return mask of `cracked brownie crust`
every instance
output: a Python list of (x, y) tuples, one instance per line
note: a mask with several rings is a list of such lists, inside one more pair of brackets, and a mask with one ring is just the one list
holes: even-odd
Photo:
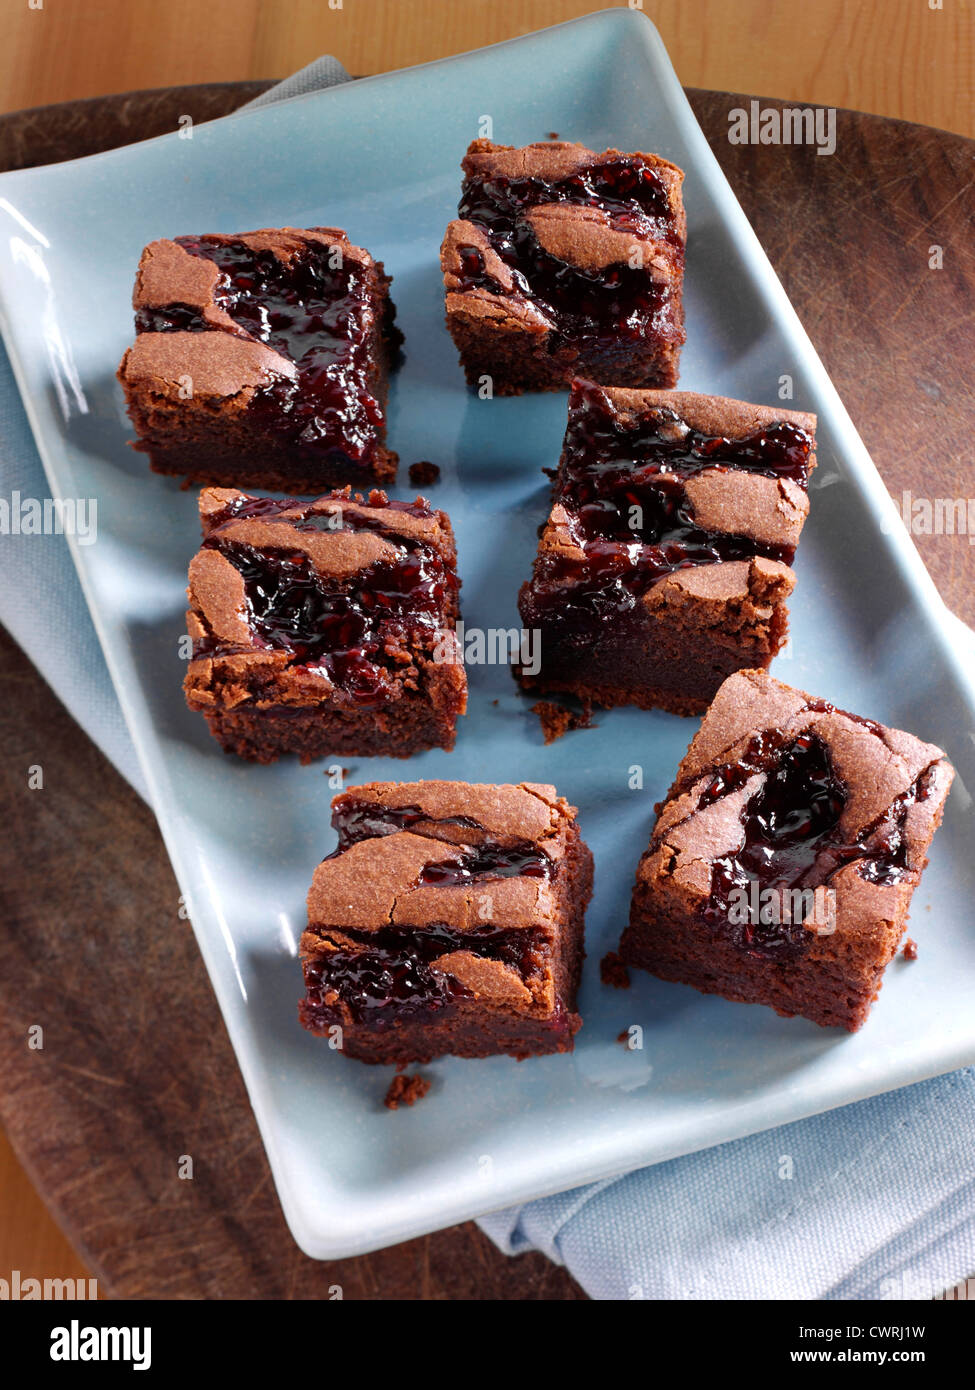
[(807, 483), (815, 464), (815, 416), (688, 392), (609, 389), (581, 379), (573, 382), (567, 430), (548, 521), (542, 534), (531, 580), (522, 587), (519, 605), (524, 626), (541, 632), (541, 670), (521, 678), (525, 688), (567, 692), (602, 706), (632, 704), (686, 714), (702, 712), (724, 679), (738, 669), (766, 667), (786, 640), (788, 621), (786, 601), (796, 581), (791, 565), (808, 509)]
[(570, 1050), (581, 1022), (574, 1007), (582, 964), (584, 916), (592, 885), (592, 856), (579, 835), (575, 810), (549, 786), (530, 784), (496, 786), (430, 781), (410, 784), (376, 783), (350, 788), (333, 801), (333, 824), (339, 832), (338, 848), (316, 870), (308, 897), (308, 927), (299, 944), (307, 994), (299, 1009), (302, 1025), (326, 1037), (340, 1027), (345, 1055), (369, 1062), (425, 1062), (446, 1053), (474, 1058), (502, 1052), (517, 1057)]
[(768, 1004), (781, 1014), (854, 1031), (863, 1024), (904, 934), (912, 896), (919, 882), (932, 836), (940, 823), (953, 772), (941, 749), (905, 733), (850, 714), (755, 671), (744, 671), (723, 683), (661, 806), (651, 840), (638, 868), (630, 920), (619, 951), (625, 963), (732, 1000)]
[(142, 253), (133, 298), (138, 338), (122, 359), (118, 374), (138, 439), (134, 447), (148, 454), (154, 470), (196, 482), (316, 493), (335, 483), (394, 480), (397, 457), (385, 447), (387, 379), (391, 355), (399, 341), (384, 267), (335, 228), (282, 228), (238, 235), (189, 236), (153, 242)]
[(419, 498), (413, 503), (391, 502), (379, 491), (364, 499), (347, 488), (310, 502), (256, 498), (235, 489), (204, 489), (199, 500), (204, 544), (190, 564), (188, 630), (194, 649), (183, 687), (190, 708), (204, 714), (223, 748), (253, 761), (270, 762), (289, 752), (305, 760), (330, 755), (404, 757), (431, 746), (453, 747), (457, 718), (466, 711), (466, 678), (454, 630), (459, 610), (455, 544), (449, 518)]
[(633, 386), (667, 386), (676, 382), (680, 349), (684, 341), (682, 291), (686, 222), (681, 193), (683, 171), (655, 154), (609, 150), (597, 154), (576, 143), (550, 142), (514, 148), (479, 139), (470, 146), (462, 163), (465, 179), (457, 219), (449, 224), (441, 250), (447, 322), (471, 386), (488, 376), (497, 395), (566, 388), (575, 374), (590, 375), (605, 383)]

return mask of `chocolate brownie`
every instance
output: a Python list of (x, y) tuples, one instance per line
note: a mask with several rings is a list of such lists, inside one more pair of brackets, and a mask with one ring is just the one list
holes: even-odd
[(732, 675), (721, 687), (687, 753), (659, 813), (650, 844), (638, 868), (629, 924), (619, 951), (625, 963), (735, 1001), (767, 1004), (784, 1016), (800, 1015), (822, 1025), (856, 1030), (863, 1024), (904, 934), (912, 896), (920, 880), (930, 842), (941, 820), (953, 773), (941, 749), (902, 732), (847, 713), (755, 670)]
[(337, 1039), (347, 1056), (374, 1063), (425, 1062), (446, 1053), (473, 1058), (502, 1053), (519, 1057), (570, 1050), (581, 1021), (574, 1008), (583, 958), (584, 917), (592, 886), (592, 856), (580, 836), (575, 810), (548, 785), (479, 785), (428, 780), (411, 784), (376, 783), (350, 788), (333, 800), (333, 823), (339, 834), (338, 847), (316, 870), (308, 897), (309, 924), (299, 944), (307, 995), (300, 1005), (300, 1021), (311, 1032)]
[(186, 236), (155, 241), (143, 251), (134, 287), (137, 339), (124, 356), (118, 372), (138, 439), (134, 447), (148, 453), (153, 470), (199, 482), (318, 494), (335, 483), (395, 480), (397, 456), (385, 448), (387, 378), (391, 352), (398, 340), (384, 267), (337, 228), (284, 228), (237, 235)]
[(194, 648), (184, 686), (189, 708), (202, 712), (223, 749), (254, 761), (270, 762), (290, 752), (305, 761), (328, 755), (405, 757), (427, 748), (454, 746), (456, 720), (466, 709), (466, 679), (455, 628), (459, 608), (455, 545), (449, 518), (419, 498), (413, 503), (393, 502), (377, 490), (364, 499), (347, 488), (308, 502), (252, 497), (238, 490), (204, 489), (199, 500), (204, 544), (190, 564), (188, 629)]
[(547, 523), (542, 533), (532, 579), (522, 587), (519, 604), (524, 626), (540, 633), (541, 664), (535, 675), (520, 675), (525, 688), (573, 693), (588, 703), (664, 708), (683, 715), (703, 711), (725, 678), (738, 669), (766, 667), (785, 641), (788, 626), (786, 600), (796, 582), (791, 563), (808, 510), (807, 481), (815, 462), (815, 416), (689, 392), (621, 390), (577, 379), (570, 395), (568, 426)]
[(684, 338), (682, 292), (686, 222), (681, 193), (683, 171), (653, 153), (593, 152), (576, 143), (539, 143), (516, 149), (477, 139), (461, 163), (465, 176), (458, 218), (449, 224), (441, 251), (447, 321), (469, 382), (478, 387), (486, 376), (497, 396), (566, 388), (577, 373), (608, 384), (643, 387), (674, 385)]

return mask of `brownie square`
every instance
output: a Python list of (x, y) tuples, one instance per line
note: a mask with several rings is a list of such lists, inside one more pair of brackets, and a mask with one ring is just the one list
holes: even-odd
[(123, 358), (118, 373), (138, 440), (133, 447), (147, 453), (154, 471), (183, 476), (192, 482), (318, 493), (336, 483), (394, 480), (397, 458), (385, 447), (387, 379), (391, 353), (399, 339), (383, 266), (336, 228), (284, 228), (237, 235), (186, 236), (152, 242), (142, 253), (133, 296), (138, 338)]
[(428, 781), (409, 784), (375, 783), (350, 788), (333, 800), (333, 823), (339, 834), (338, 848), (317, 867), (308, 897), (308, 927), (299, 943), (306, 994), (298, 1009), (303, 1027), (337, 1041), (347, 1056), (374, 1063), (425, 1062), (447, 1053), (470, 1058), (502, 1053), (519, 1057), (570, 1050), (581, 1021), (574, 1008), (583, 958), (584, 917), (592, 887), (592, 856), (580, 836), (575, 809), (547, 785), (476, 785), (460, 782)]
[(199, 500), (204, 543), (190, 564), (188, 630), (194, 646), (184, 685), (189, 708), (202, 712), (224, 750), (264, 764), (290, 752), (305, 761), (329, 755), (405, 757), (430, 747), (453, 747), (457, 717), (466, 711), (466, 679), (455, 628), (459, 608), (455, 545), (449, 517), (419, 498), (413, 503), (393, 502), (376, 490), (366, 499), (346, 488), (309, 502), (252, 497), (238, 490), (204, 489)]
[(784, 1016), (800, 1015), (822, 1025), (857, 1030), (865, 1021), (903, 936), (912, 896), (927, 862), (927, 850), (940, 821), (954, 772), (940, 749), (909, 734), (851, 715), (755, 670), (735, 674), (723, 684), (691, 744), (659, 813), (650, 843), (638, 867), (630, 917), (619, 951), (625, 963), (734, 1001), (767, 1004)]
[(540, 669), (520, 676), (526, 688), (573, 693), (589, 704), (657, 706), (682, 715), (703, 712), (724, 679), (738, 669), (766, 667), (785, 641), (788, 623), (786, 600), (796, 581), (791, 565), (808, 509), (807, 482), (815, 463), (815, 416), (689, 392), (622, 390), (577, 379), (570, 395), (568, 425), (548, 520), (542, 534), (531, 580), (522, 587), (519, 604), (524, 626), (539, 633)]
[(577, 373), (608, 384), (636, 387), (670, 386), (677, 381), (680, 348), (684, 341), (682, 292), (686, 222), (682, 199), (683, 171), (655, 154), (609, 150), (597, 154), (576, 143), (548, 142), (514, 148), (479, 139), (470, 145), (462, 164), (465, 177), (458, 218), (449, 224), (441, 251), (448, 325), (470, 384), (478, 388), (487, 376), (496, 396), (566, 388)]

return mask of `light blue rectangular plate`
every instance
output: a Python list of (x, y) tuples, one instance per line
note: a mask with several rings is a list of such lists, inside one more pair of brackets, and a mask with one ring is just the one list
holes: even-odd
[[(973, 819), (975, 692), (950, 621), (867, 455), (699, 130), (654, 28), (641, 15), (618, 9), (472, 54), (294, 99), (116, 152), (0, 178), (0, 291), (4, 334), (54, 495), (98, 498), (98, 543), (74, 549), (75, 560), (259, 1123), (286, 1216), (299, 1246), (316, 1258), (371, 1250), (518, 1201), (741, 1136), (975, 1061)], [(809, 520), (799, 554), (792, 643), (775, 674), (856, 712), (904, 727), (946, 747), (960, 774), (911, 918), (920, 960), (894, 963), (869, 1025), (853, 1037), (639, 976), (625, 993), (600, 986), (598, 958), (617, 943), (656, 801), (665, 791), (697, 723), (661, 713), (618, 710), (547, 748), (506, 667), (472, 666), (470, 708), (453, 753), (431, 752), (407, 763), (360, 759), (348, 780), (430, 778), (553, 782), (577, 807), (597, 868), (580, 1005), (585, 1022), (573, 1055), (531, 1060), (442, 1061), (428, 1068), (434, 1089), (416, 1109), (390, 1114), (381, 1104), (391, 1073), (346, 1061), (296, 1023), (304, 895), (316, 862), (331, 849), (330, 788), (321, 766), (252, 767), (225, 757), (181, 696), (185, 572), (198, 538), (194, 495), (151, 473), (132, 450), (114, 370), (131, 335), (130, 288), (141, 247), (153, 237), (287, 225), (339, 225), (390, 269), (408, 356), (391, 393), (390, 441), (406, 463), (432, 458), (444, 471), (434, 495), (457, 527), (465, 622), (483, 628), (517, 625), (517, 588), (529, 572), (565, 417), (564, 395), (481, 401), (467, 393), (444, 323), (437, 248), (458, 200), (461, 155), (488, 116), (497, 141), (518, 145), (557, 132), (594, 148), (653, 149), (684, 167), (690, 232), (682, 387), (775, 404), (780, 376), (795, 378), (794, 406), (820, 415), (820, 449)], [(625, 1051), (615, 1040), (632, 1023), (643, 1026), (643, 1050)]]

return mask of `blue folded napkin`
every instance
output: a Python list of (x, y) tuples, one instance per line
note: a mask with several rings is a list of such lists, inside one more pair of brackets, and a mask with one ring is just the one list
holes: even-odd
[[(482, 1218), (480, 1225), (503, 1250), (513, 1254), (536, 1248), (565, 1265), (592, 1297), (603, 1299), (802, 1299), (931, 1298), (975, 1272), (975, 1067), (790, 1125)], [(146, 798), (145, 786), (63, 536), (0, 537), (0, 619), (86, 732), (136, 790)], [(6, 356), (0, 351), (0, 496), (44, 499), (50, 494)], [(321, 58), (256, 100), (258, 105), (349, 80), (333, 58)]]

